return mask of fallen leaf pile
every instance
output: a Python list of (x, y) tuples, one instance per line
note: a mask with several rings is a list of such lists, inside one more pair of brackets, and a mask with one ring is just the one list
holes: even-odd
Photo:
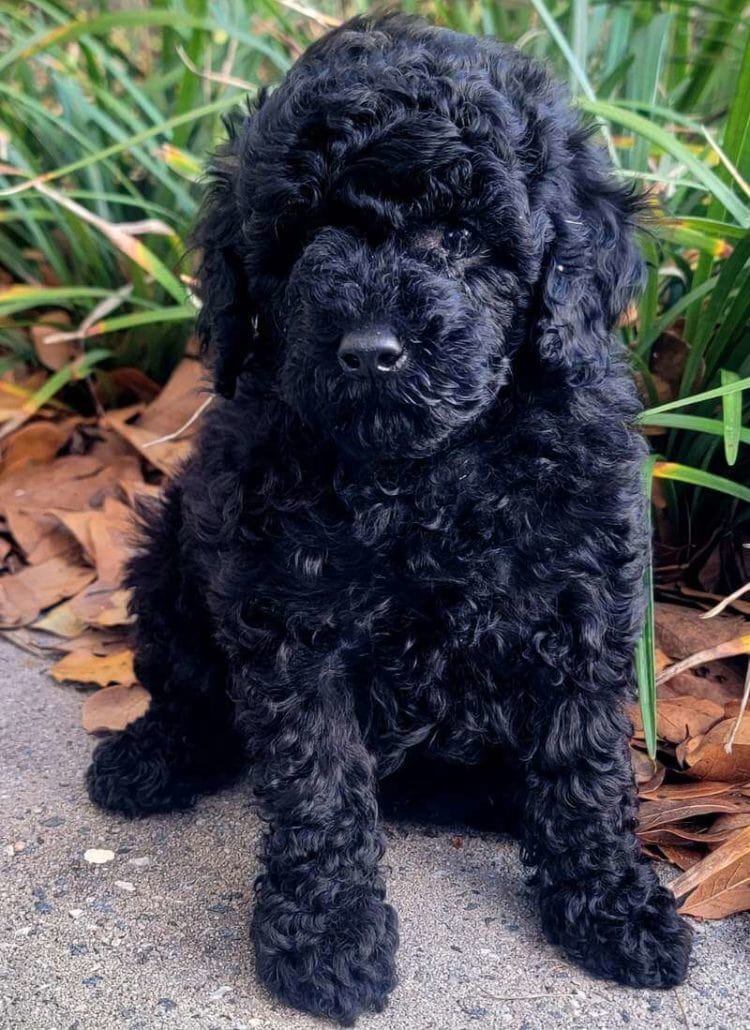
[[(112, 388), (136, 403), (112, 408), (94, 418), (81, 418), (56, 401), (40, 406), (27, 401), (39, 384), (36, 372), (22, 385), (0, 376), (0, 631), (19, 646), (50, 658), (52, 678), (92, 688), (82, 707), (82, 724), (90, 734), (121, 729), (148, 709), (148, 694), (136, 681), (129, 639), (128, 594), (121, 584), (123, 566), (134, 543), (133, 510), (139, 498), (157, 496), (163, 482), (186, 457), (206, 399), (199, 362), (186, 356), (162, 390), (134, 368), (109, 372)], [(750, 710), (740, 716), (747, 655), (750, 651), (750, 603), (734, 598), (726, 614), (704, 619), (700, 610), (717, 598), (709, 590), (688, 592), (677, 588), (677, 603), (657, 604), (658, 750), (656, 760), (648, 757), (638, 706), (631, 707), (634, 730), (631, 749), (642, 805), (639, 835), (648, 853), (683, 870), (673, 887), (686, 914), (714, 919), (750, 907)], [(45, 346), (46, 327), (34, 339), (51, 369), (67, 356)]]
[(742, 612), (704, 618), (699, 610), (669, 603), (656, 604), (657, 714), (658, 753), (655, 760), (647, 755), (639, 706), (632, 706), (630, 712), (634, 727), (631, 749), (641, 800), (639, 836), (649, 855), (669, 861), (684, 872), (670, 885), (681, 902), (681, 911), (694, 917), (711, 919), (750, 909), (750, 708), (744, 712), (742, 705), (745, 682), (745, 659), (736, 657), (750, 653), (750, 622)]
[(197, 421), (194, 417), (205, 405), (202, 370), (198, 362), (188, 357), (179, 364), (163, 390), (143, 391), (154, 399), (107, 411), (97, 418), (83, 418), (65, 411), (59, 404), (27, 413), (22, 404), (30, 385), (26, 383), (19, 398), (16, 385), (0, 379), (0, 536), (0, 630), (17, 645), (54, 660), (49, 673), (58, 681), (102, 687), (83, 702), (82, 723), (89, 733), (120, 729), (147, 710), (148, 694), (136, 681), (129, 639), (128, 593), (121, 585), (123, 568), (136, 536), (134, 509), (138, 499), (158, 496), (163, 478), (173, 472), (189, 452)]

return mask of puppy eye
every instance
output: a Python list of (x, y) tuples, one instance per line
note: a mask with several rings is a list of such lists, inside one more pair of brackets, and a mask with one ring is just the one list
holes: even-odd
[(476, 243), (469, 229), (465, 228), (454, 228), (446, 230), (443, 234), (442, 243), (444, 248), (453, 258), (464, 258), (470, 255), (477, 247)]

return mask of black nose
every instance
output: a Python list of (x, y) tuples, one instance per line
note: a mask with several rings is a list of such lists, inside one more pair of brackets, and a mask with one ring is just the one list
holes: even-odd
[(343, 338), (338, 349), (338, 360), (344, 371), (353, 376), (372, 376), (396, 371), (404, 362), (404, 348), (390, 329), (384, 328), (370, 328), (348, 332)]

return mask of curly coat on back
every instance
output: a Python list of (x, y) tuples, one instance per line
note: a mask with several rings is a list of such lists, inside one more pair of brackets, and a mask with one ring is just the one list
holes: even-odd
[(637, 812), (623, 704), (630, 697), (633, 649), (642, 618), (642, 582), (648, 551), (641, 481), (644, 444), (631, 426), (638, 400), (613, 325), (639, 286), (642, 265), (631, 236), (639, 200), (612, 180), (606, 161), (544, 67), (509, 47), (394, 16), (351, 21), (311, 46), (278, 88), (230, 125), (230, 138), (216, 157), (195, 240), (202, 250), (200, 332), (221, 399), (211, 406), (194, 455), (149, 520), (142, 551), (131, 564), (138, 674), (154, 699), (147, 715), (98, 747), (87, 779), (93, 800), (129, 816), (177, 807), (230, 780), (249, 762), (252, 789), (267, 826), (252, 931), (261, 981), (291, 1005), (350, 1024), (361, 1011), (381, 1009), (395, 982), (396, 916), (385, 900), (378, 801), (407, 796), (421, 769), (441, 792), (471, 766), (498, 830), (508, 818), (520, 827), (523, 860), (534, 868), (544, 932), (588, 971), (626, 984), (665, 988), (683, 981), (691, 937), (633, 835)]

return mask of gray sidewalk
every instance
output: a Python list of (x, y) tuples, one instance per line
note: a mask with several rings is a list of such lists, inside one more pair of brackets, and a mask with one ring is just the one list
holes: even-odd
[[(131, 823), (104, 814), (91, 807), (81, 783), (92, 743), (78, 726), (79, 694), (71, 687), (55, 686), (35, 659), (0, 640), (0, 1027), (15, 1030), (251, 1030), (311, 1030), (331, 1025), (297, 1014), (273, 1002), (255, 981), (246, 927), (260, 826), (249, 811), (241, 788), (200, 802), (193, 812)], [(534, 910), (526, 895), (514, 844), (492, 836), (389, 827), (390, 894), (401, 920), (400, 983), (385, 1014), (359, 1020), (362, 1030), (464, 1030), (574, 1028), (601, 1030), (617, 1027), (702, 1030), (750, 1028), (750, 915), (697, 926), (695, 958), (689, 982), (676, 993), (638, 992), (591, 980), (542, 941)], [(83, 860), (88, 848), (110, 849), (115, 860), (98, 867)]]

